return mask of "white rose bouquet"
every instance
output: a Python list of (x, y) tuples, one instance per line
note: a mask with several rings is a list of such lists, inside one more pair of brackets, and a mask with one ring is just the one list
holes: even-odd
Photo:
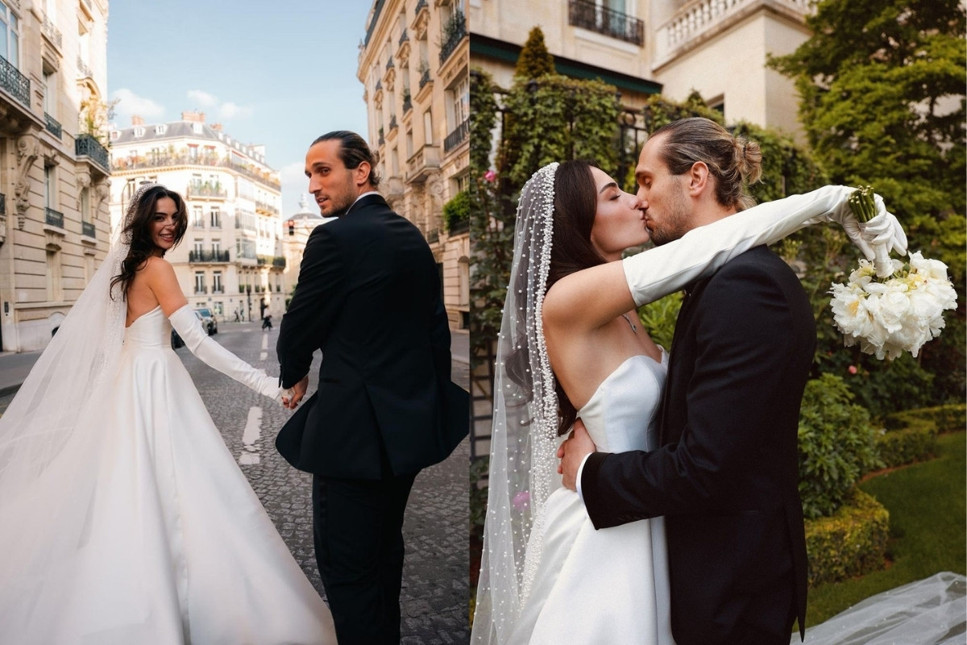
[[(944, 326), (943, 311), (956, 308), (956, 293), (947, 276), (947, 267), (943, 262), (923, 258), (919, 252), (909, 253), (909, 262), (904, 262), (886, 257), (876, 257), (876, 264), (862, 259), (858, 268), (851, 273), (847, 284), (832, 284), (831, 306), (836, 327), (843, 333), (846, 346), (859, 344), (862, 352), (891, 360), (908, 350), (915, 358), (923, 344), (939, 335)], [(855, 191), (849, 200), (850, 206), (859, 221), (868, 221), (870, 213), (874, 213), (872, 188), (868, 187)]]

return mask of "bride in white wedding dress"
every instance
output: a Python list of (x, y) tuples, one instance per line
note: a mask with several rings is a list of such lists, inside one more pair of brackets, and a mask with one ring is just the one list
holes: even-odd
[(162, 257), (186, 231), (185, 205), (179, 195), (155, 184), (144, 188), (133, 198), (121, 238), (78, 301), (0, 421), (0, 642), (21, 645), (204, 645), (335, 644), (331, 613), (303, 574), (226, 447), (180, 359), (169, 347), (172, 325), (200, 359), (265, 396), (279, 400), (278, 380), (254, 369), (206, 336), (180, 289), (171, 266)]
[[(561, 487), (556, 456), (562, 437), (577, 418), (582, 419), (599, 451), (651, 450), (656, 444), (652, 426), (665, 378), (665, 354), (640, 327), (634, 302), (652, 302), (715, 270), (733, 257), (757, 245), (774, 242), (814, 221), (838, 221), (869, 258), (874, 227), (857, 226), (846, 204), (851, 188), (834, 186), (756, 206), (691, 232), (680, 239), (620, 261), (623, 251), (650, 239), (639, 198), (622, 191), (610, 176), (585, 162), (551, 163), (534, 174), (522, 190), (515, 229), (515, 251), (497, 350), (493, 425), (484, 544), (471, 642), (490, 645), (545, 643), (669, 645), (674, 642), (670, 626), (670, 597), (662, 517), (595, 531), (578, 494)], [(736, 155), (755, 155), (758, 147), (737, 144)]]

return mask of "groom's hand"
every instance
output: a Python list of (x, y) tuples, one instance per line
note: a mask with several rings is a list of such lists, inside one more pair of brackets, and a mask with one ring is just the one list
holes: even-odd
[(308, 374), (290, 389), (291, 395), (290, 397), (283, 396), (282, 399), (283, 406), (288, 409), (295, 409), (304, 396), (308, 386)]
[(562, 482), (564, 486), (572, 491), (576, 491), (577, 477), (578, 471), (586, 456), (594, 452), (596, 448), (587, 431), (582, 421), (578, 418), (575, 422), (570, 436), (560, 447), (556, 455), (562, 460), (558, 470), (562, 475)]

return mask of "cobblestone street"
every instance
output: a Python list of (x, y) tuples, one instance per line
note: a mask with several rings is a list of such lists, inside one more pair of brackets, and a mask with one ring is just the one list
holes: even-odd
[[(465, 440), (446, 461), (422, 472), (417, 478), (409, 500), (404, 527), (406, 549), (402, 596), (402, 642), (408, 645), (465, 643), (469, 641), (468, 612), (468, 475), (469, 443)], [(184, 347), (176, 351), (189, 371), (225, 441), (290, 549), (316, 589), (325, 595), (314, 559), (310, 491), (311, 476), (291, 468), (274, 449), (275, 434), (291, 413), (203, 364)], [(258, 323), (222, 324), (215, 339), (245, 360), (271, 374), (279, 373), (274, 348), (279, 328), (263, 333)], [(466, 362), (453, 361), (454, 381), (466, 389), (470, 385)], [(319, 361), (318, 355), (310, 372), (310, 393), (314, 391)], [(455, 355), (466, 343), (466, 337), (455, 336)], [(0, 414), (13, 395), (0, 396)]]

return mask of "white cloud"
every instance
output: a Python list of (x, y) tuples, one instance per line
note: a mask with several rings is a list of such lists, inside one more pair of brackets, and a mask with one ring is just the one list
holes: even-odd
[(218, 103), (217, 97), (202, 90), (191, 90), (187, 92), (187, 98), (199, 107), (204, 108), (209, 108), (217, 105)]
[(250, 107), (240, 106), (233, 102), (227, 102), (220, 105), (218, 109), (218, 116), (222, 119), (230, 119), (234, 117), (244, 118), (250, 116), (253, 111)]
[(112, 100), (117, 100), (118, 102), (114, 109), (116, 117), (122, 127), (128, 126), (126, 122), (132, 116), (137, 115), (149, 121), (162, 119), (165, 111), (163, 106), (150, 99), (138, 96), (132, 91), (126, 88), (121, 88), (112, 93)]

